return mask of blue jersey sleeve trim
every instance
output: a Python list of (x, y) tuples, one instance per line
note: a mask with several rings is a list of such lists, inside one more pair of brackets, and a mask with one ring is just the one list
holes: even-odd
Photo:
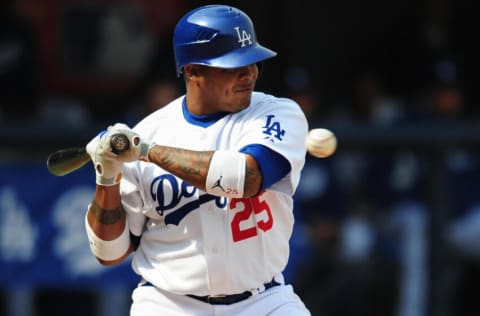
[(262, 173), (262, 179), (263, 179), (260, 191), (266, 189), (281, 179), (285, 176), (291, 171), (291, 167), (289, 161), (284, 157), (278, 153), (271, 149), (265, 146), (258, 144), (253, 144), (244, 147), (240, 149), (240, 152), (252, 155), (256, 160), (259, 166)]

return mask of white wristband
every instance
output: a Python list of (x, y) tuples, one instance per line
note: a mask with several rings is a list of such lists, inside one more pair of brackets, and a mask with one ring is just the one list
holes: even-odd
[(225, 151), (216, 151), (213, 155), (210, 163), (206, 181), (206, 192), (218, 196), (223, 196), (233, 198), (239, 198), (243, 197), (246, 168), (246, 161), (245, 154), (237, 152)]
[(90, 226), (88, 222), (87, 216), (85, 216), (85, 226), (87, 235), (92, 253), (98, 258), (106, 261), (115, 260), (123, 256), (128, 250), (130, 246), (130, 236), (129, 231), (128, 222), (125, 222), (125, 228), (121, 235), (115, 239), (108, 241), (102, 239), (97, 236)]

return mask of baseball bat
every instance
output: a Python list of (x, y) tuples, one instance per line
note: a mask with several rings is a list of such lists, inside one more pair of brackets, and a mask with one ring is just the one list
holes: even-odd
[[(64, 176), (82, 167), (91, 160), (86, 150), (86, 147), (75, 147), (71, 148), (61, 149), (49, 155), (47, 159), (47, 167), (50, 173), (56, 176)], [(112, 151), (117, 154), (129, 149), (130, 143), (127, 137), (123, 134), (112, 135), (111, 142)]]

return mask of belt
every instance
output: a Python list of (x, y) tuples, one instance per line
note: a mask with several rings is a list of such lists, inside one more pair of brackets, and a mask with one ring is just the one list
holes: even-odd
[[(187, 296), (212, 305), (230, 305), (244, 300), (252, 296), (254, 294), (250, 291), (246, 291), (238, 294), (227, 295), (209, 296), (211, 295), (203, 296), (198, 296), (189, 294)], [(265, 291), (273, 287), (280, 285), (281, 284), (272, 279), (272, 281), (264, 284)]]

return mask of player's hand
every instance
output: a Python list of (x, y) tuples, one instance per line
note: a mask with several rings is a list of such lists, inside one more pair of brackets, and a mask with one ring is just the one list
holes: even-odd
[(130, 145), (128, 149), (122, 152), (118, 153), (118, 159), (123, 162), (130, 162), (138, 160), (149, 161), (148, 157), (148, 153), (151, 147), (151, 144), (143, 139), (129, 127), (125, 124), (121, 123), (116, 123), (116, 124), (108, 128), (108, 135), (107, 140), (109, 144), (112, 136), (116, 134), (123, 134), (128, 138)]
[(98, 185), (111, 186), (120, 182), (123, 162), (119, 160), (116, 154), (112, 152), (110, 144), (111, 135), (109, 135), (108, 131), (102, 131), (87, 144), (86, 149), (94, 165), (96, 176), (96, 182)]

